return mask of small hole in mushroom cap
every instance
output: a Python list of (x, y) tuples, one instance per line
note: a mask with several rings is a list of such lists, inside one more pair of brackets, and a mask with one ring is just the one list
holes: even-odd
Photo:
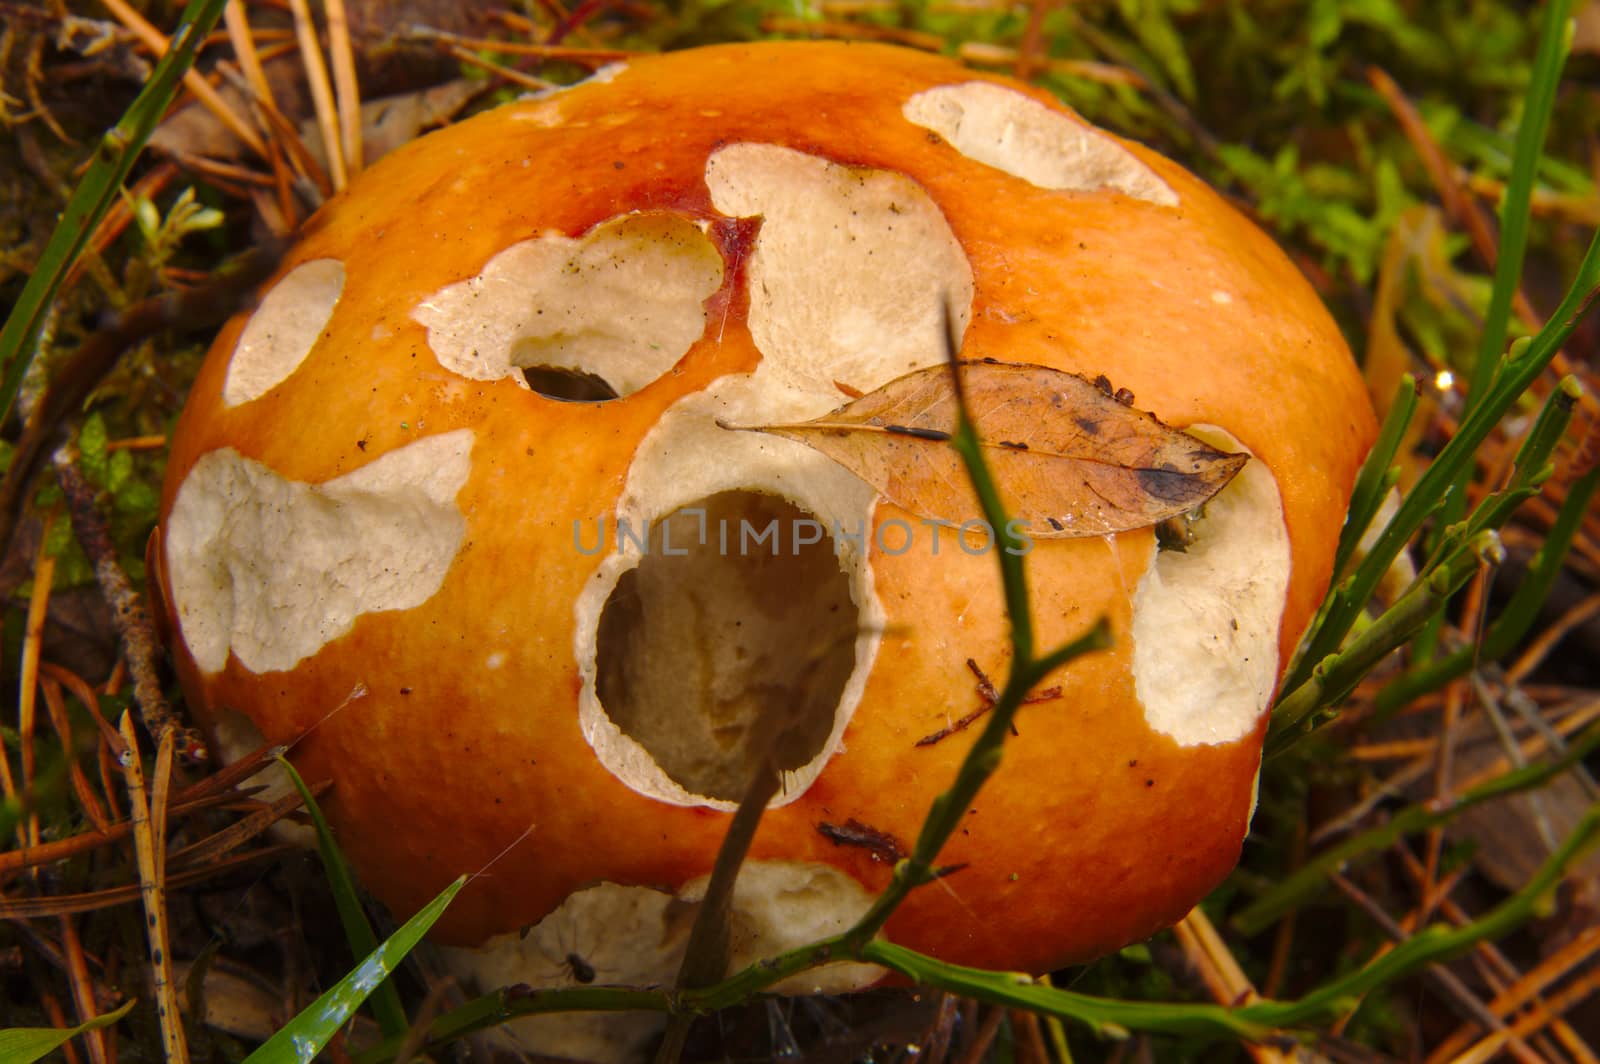
[(714, 494), (634, 532), (642, 546), (640, 565), (621, 575), (599, 619), (595, 687), (605, 712), (622, 732), (641, 744), (667, 776), (695, 795), (737, 801), (760, 762), (768, 756), (783, 770), (796, 770), (818, 756), (833, 729), (834, 717), (854, 666), (859, 618), (827, 528), (806, 511), (779, 496), (744, 490)]
[(531, 389), (544, 397), (565, 402), (590, 403), (602, 402), (618, 398), (620, 393), (600, 375), (566, 367), (539, 365), (519, 369)]

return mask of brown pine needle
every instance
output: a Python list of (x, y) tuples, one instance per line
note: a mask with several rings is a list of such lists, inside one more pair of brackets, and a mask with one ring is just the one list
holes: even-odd
[[(79, 1022), (86, 1022), (100, 1013), (95, 1000), (94, 987), (77, 931), (76, 920), (71, 916), (62, 916), (60, 920), (62, 935), (62, 948)], [(103, 1029), (86, 1032), (83, 1038), (91, 1064), (107, 1064), (108, 1054)]]
[[(33, 587), (26, 618), (20, 668), (18, 730), (22, 789), (25, 794), (31, 792), (34, 777), (35, 753), (33, 746), (38, 688), (38, 674), (44, 625), (54, 578), (55, 558), (47, 549), (54, 517), (48, 514), (43, 523), (35, 561)], [(37, 816), (31, 812), (18, 829), (25, 833), (23, 840), (25, 846), (38, 844), (40, 840)]]
[(343, 190), (349, 180), (340, 139), (338, 118), (328, 74), (319, 43), (315, 24), (305, 0), (289, 0), (308, 88), (311, 95), (328, 165), (328, 170), (334, 193)]
[[(274, 823), (301, 806), (303, 799), (296, 789), (256, 812), (201, 840), (172, 853), (169, 860), (174, 864), (195, 865), (210, 863), (258, 836)], [(325, 780), (309, 786), (314, 796), (319, 799), (332, 788), (332, 780)]]
[(72, 732), (61, 685), (53, 679), (42, 679), (40, 685), (53, 726), (67, 758), (69, 779), (82, 811), (96, 830), (103, 833), (109, 826), (110, 822), (84, 771), (73, 742)]
[[(140, 883), (140, 893), (144, 906), (152, 976), (151, 981), (167, 1064), (187, 1064), (188, 1053), (172, 975), (165, 900), (164, 855), (157, 847), (164, 836), (164, 826), (158, 831), (152, 821), (152, 807), (147, 803), (146, 784), (135, 735), (132, 711), (125, 711), (119, 723), (119, 731), (129, 752), (123, 766), (127, 786)], [(170, 729), (163, 736), (157, 756), (158, 787), (164, 800), (165, 785), (161, 780), (163, 765), (170, 772), (174, 734)]]
[[(133, 830), (130, 820), (120, 819), (109, 823), (104, 831), (89, 830), (61, 839), (48, 841), (29, 849), (0, 851), (0, 877), (31, 867), (39, 867), (66, 860), (128, 837)], [(170, 810), (172, 816), (182, 816), (204, 809), (228, 805), (238, 800), (238, 796), (224, 791), (174, 803)]]
[[(59, 1028), (65, 1028), (71, 1025), (56, 996), (48, 990), (44, 990), (41, 995), (46, 1012), (52, 1026)], [(62, 1047), (64, 1058), (68, 1064), (81, 1064), (81, 1058), (73, 1042), (69, 1040)]]
[(500, 77), (509, 82), (534, 91), (542, 91), (550, 89), (554, 83), (533, 76), (511, 67), (496, 63), (469, 49), (455, 45), (447, 45), (445, 49), (448, 54), (462, 63), (473, 66)]
[(224, 21), (228, 36), (241, 72), (256, 98), (276, 107), (270, 84), (265, 75), (264, 70), (249, 23), (247, 13), (242, 0), (228, 0), (224, 9)]
[[(184, 75), (184, 84), (200, 103), (258, 156), (266, 158), (267, 147), (255, 131), (197, 71), (192, 69)], [(124, 0), (104, 0), (105, 5), (122, 24), (137, 36), (156, 56), (164, 55), (169, 46), (168, 40)]]
[(363, 169), (363, 152), (361, 103), (344, 0), (324, 0), (342, 149), (348, 176), (353, 177)]
[[(26, 920), (48, 918), (71, 913), (91, 912), (141, 901), (145, 887), (140, 883), (131, 883), (92, 892), (17, 898), (0, 898), (0, 920)], [(290, 842), (248, 851), (211, 864), (174, 873), (167, 878), (167, 886), (173, 888), (200, 883), (238, 866), (304, 852), (303, 848)]]
[(1595, 968), (1556, 994), (1551, 996), (1543, 1008), (1536, 1008), (1505, 1029), (1493, 1031), (1465, 1052), (1452, 1059), (1450, 1064), (1483, 1064), (1506, 1050), (1508, 1045), (1515, 1046), (1520, 1039), (1534, 1034), (1595, 993), (1600, 990), (1600, 968)]
[[(1497, 1016), (1508, 1018), (1518, 1009), (1529, 1008), (1536, 1012), (1545, 1012), (1547, 1007), (1538, 997), (1543, 990), (1600, 952), (1600, 926), (1591, 926), (1547, 958), (1537, 967), (1497, 994), (1488, 1004), (1488, 1009)], [(1454, 1060), (1467, 1049), (1473, 1030), (1463, 1026), (1433, 1050), (1428, 1059), (1431, 1064)]]
[(409, 39), (436, 42), (442, 46), (453, 45), (471, 50), (478, 49), (510, 55), (522, 55), (548, 59), (558, 59), (598, 66), (636, 56), (639, 52), (627, 50), (550, 45), (463, 36), (425, 28), (415, 28), (406, 35)]
[[(1259, 994), (1214, 926), (1198, 905), (1173, 930), (1186, 956), (1202, 977), (1216, 1002), (1230, 1007), (1248, 1004), (1261, 1000)], [(1244, 1047), (1258, 1064), (1286, 1064), (1293, 1059), (1282, 1051), (1271, 1046), (1252, 1044)]]

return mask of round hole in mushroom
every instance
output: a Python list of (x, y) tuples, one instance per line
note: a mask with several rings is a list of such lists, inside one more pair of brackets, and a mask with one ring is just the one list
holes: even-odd
[(825, 746), (854, 664), (860, 616), (837, 558), (830, 530), (809, 513), (783, 497), (737, 489), (715, 494), (633, 531), (645, 545), (639, 565), (621, 576), (602, 610), (597, 632), (596, 691), (605, 713), (620, 730), (643, 747), (667, 776), (692, 794), (736, 802), (764, 760), (787, 772), (809, 763)]
[(560, 401), (578, 403), (597, 403), (619, 398), (619, 392), (602, 377), (596, 374), (561, 366), (537, 365), (519, 368), (530, 389), (544, 397)]

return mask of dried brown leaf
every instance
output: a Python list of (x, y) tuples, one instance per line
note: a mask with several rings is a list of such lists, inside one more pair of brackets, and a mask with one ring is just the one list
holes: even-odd
[[(1248, 460), (1248, 454), (1227, 454), (1129, 404), (1100, 383), (1046, 367), (986, 360), (960, 363), (968, 405), (1007, 511), (1036, 538), (1102, 535), (1151, 526), (1196, 509), (1223, 488)], [(947, 444), (956, 423), (957, 406), (949, 368), (938, 365), (910, 373), (813, 421), (795, 425), (723, 426), (764, 432), (803, 442), (843, 465), (902, 508), (926, 518), (958, 524), (983, 517), (957, 452)]]

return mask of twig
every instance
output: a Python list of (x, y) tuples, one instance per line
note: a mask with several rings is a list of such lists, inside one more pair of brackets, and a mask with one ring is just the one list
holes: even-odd
[[(147, 608), (120, 566), (107, 526), (95, 503), (95, 491), (75, 465), (70, 452), (62, 448), (53, 456), (53, 463), (77, 539), (93, 565), (101, 591), (112, 608), (112, 619), (123, 644), (133, 680), (135, 698), (145, 730), (160, 744), (173, 735), (180, 755), (188, 762), (206, 761), (206, 747), (197, 732), (182, 727), (174, 716), (159, 680), (160, 645)], [(166, 783), (158, 779), (158, 788)]]

